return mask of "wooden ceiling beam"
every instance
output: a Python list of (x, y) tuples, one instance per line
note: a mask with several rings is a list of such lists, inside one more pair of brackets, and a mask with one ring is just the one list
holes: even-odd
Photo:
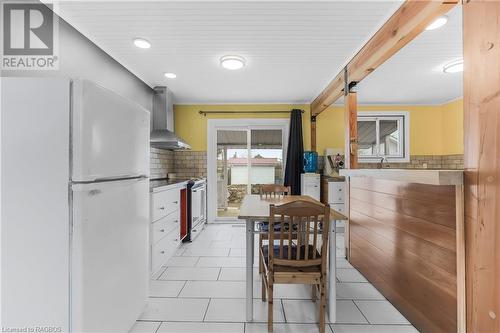
[[(372, 72), (422, 32), (431, 23), (438, 17), (444, 14), (454, 7), (458, 2), (458, 0), (443, 1), (423, 0), (407, 0), (400, 7), (376, 33), (362, 48), (347, 65), (349, 83), (354, 82), (359, 82)], [(311, 104), (311, 115), (318, 115), (343, 95), (344, 84), (344, 70), (341, 70), (335, 77)]]

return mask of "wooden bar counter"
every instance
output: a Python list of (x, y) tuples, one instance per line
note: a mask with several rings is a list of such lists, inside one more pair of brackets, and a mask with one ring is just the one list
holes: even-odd
[(349, 260), (420, 332), (465, 332), (465, 264), (463, 198), (463, 171), (455, 170), (353, 169), (341, 171), (341, 175), (349, 178), (349, 202), (348, 253)]

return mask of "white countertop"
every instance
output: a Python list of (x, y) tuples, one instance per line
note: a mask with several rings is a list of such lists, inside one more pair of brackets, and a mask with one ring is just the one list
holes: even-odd
[(187, 184), (188, 180), (151, 180), (150, 183), (150, 192), (155, 193), (153, 192), (158, 192), (166, 190), (173, 188), (181, 187), (185, 187)]
[(340, 175), (354, 177), (366, 177), (389, 180), (399, 181), (411, 183), (416, 183), (434, 185), (463, 185), (463, 170), (450, 170), (428, 169), (340, 169)]

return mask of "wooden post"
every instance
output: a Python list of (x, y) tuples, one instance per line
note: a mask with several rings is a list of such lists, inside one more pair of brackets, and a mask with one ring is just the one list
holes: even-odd
[[(354, 169), (358, 167), (357, 140), (357, 96), (355, 92), (348, 92), (344, 97), (344, 107), (345, 149), (344, 153), (345, 159), (345, 168), (350, 169)], [(350, 231), (349, 220), (347, 220), (345, 226), (345, 234), (344, 239), (347, 259), (350, 260)], [(346, 177), (345, 205), (348, 219), (350, 218), (350, 182), (349, 177)], [(345, 84), (345, 89), (347, 92), (349, 88), (349, 84)], [(346, 74), (345, 78), (345, 82), (348, 82), (348, 78)]]
[(500, 74), (500, 1), (464, 1), (463, 7), (464, 65), (464, 133), (465, 205), (466, 273), (466, 291), (467, 331), (472, 333), (500, 332)]
[(346, 167), (354, 169), (358, 167), (358, 155), (357, 148), (358, 150), (357, 137), (357, 96), (355, 92), (349, 92), (345, 97), (344, 104), (345, 110), (344, 114), (345, 128), (346, 131), (345, 136), (345, 151)]
[[(311, 116), (311, 151), (316, 151), (316, 116), (312, 115)], [(319, 153), (318, 154), (319, 156)]]

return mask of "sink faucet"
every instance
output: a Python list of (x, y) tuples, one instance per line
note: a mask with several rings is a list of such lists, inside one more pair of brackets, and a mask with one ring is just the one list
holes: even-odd
[(388, 161), (386, 157), (382, 157), (380, 161), (377, 165), (377, 168), (380, 169), (384, 168), (384, 162), (387, 163), (388, 163)]

